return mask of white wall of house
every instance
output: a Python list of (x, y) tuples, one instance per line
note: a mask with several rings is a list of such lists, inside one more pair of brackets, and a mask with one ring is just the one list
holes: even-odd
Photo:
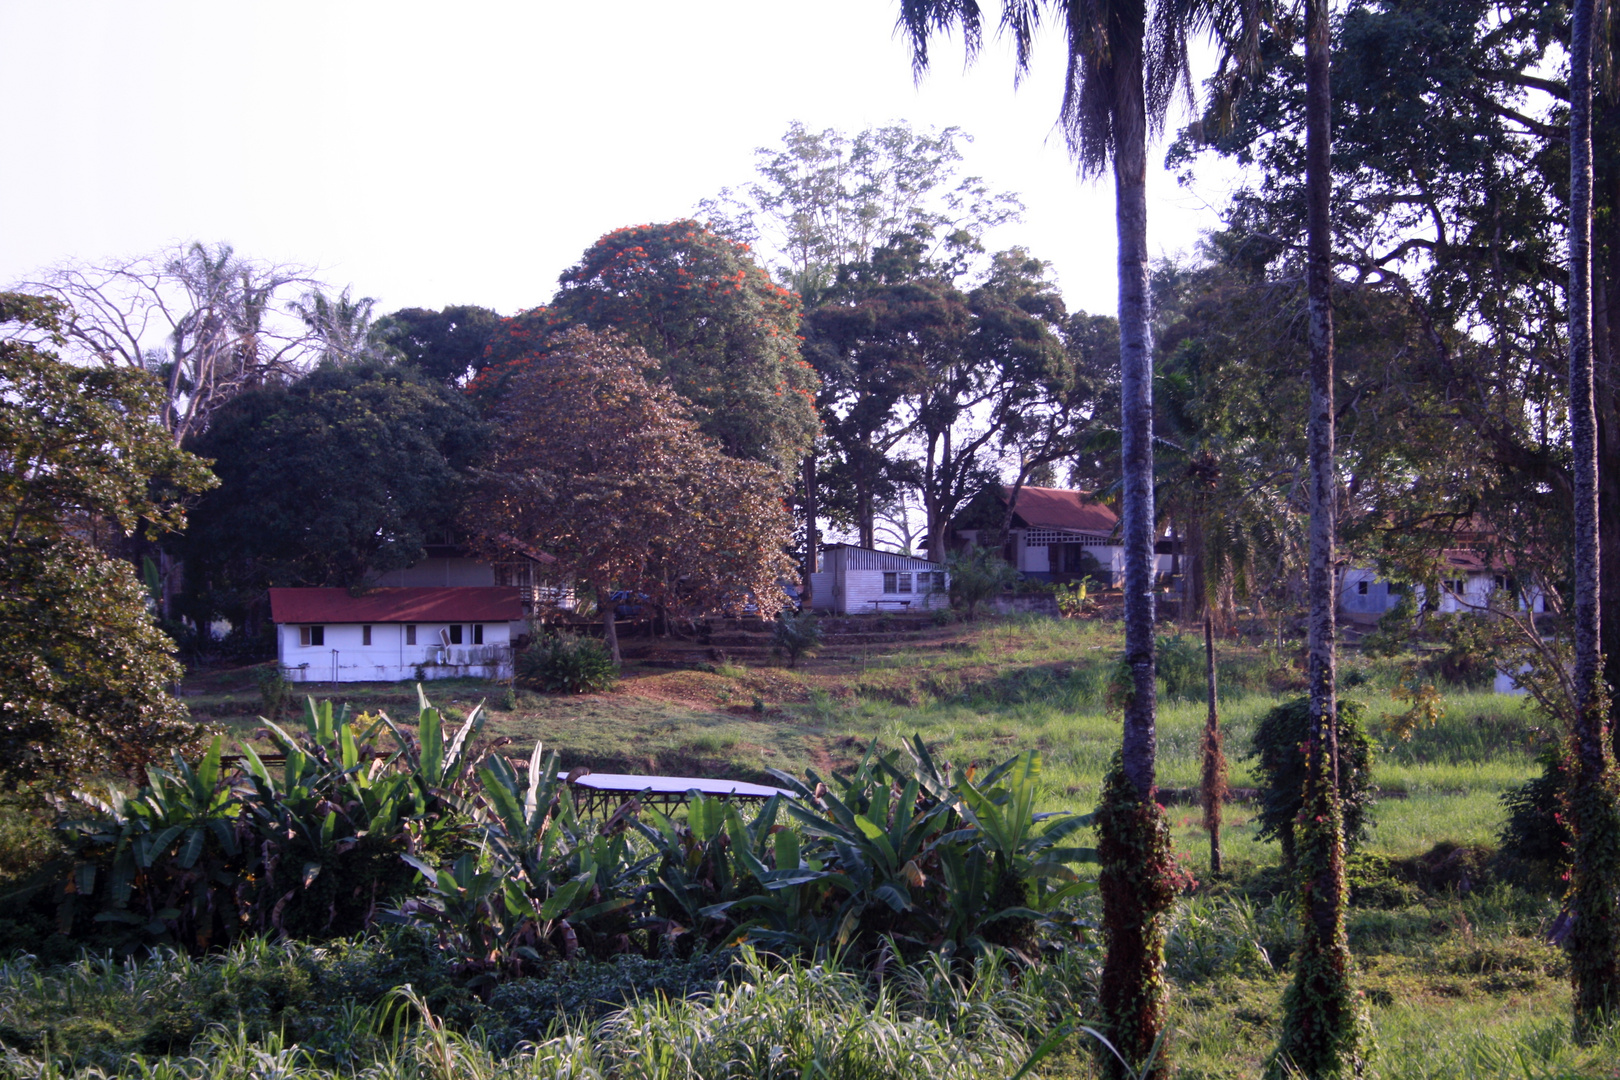
[[(1340, 609), (1352, 616), (1375, 619), (1398, 604), (1401, 596), (1398, 588), (1379, 578), (1376, 571), (1370, 568), (1351, 567), (1342, 572), (1340, 588)], [(1487, 571), (1451, 570), (1439, 598), (1437, 610), (1442, 613), (1467, 612), (1483, 612), (1490, 604), (1502, 601), (1492, 596), (1500, 587), (1498, 574)], [(1545, 596), (1531, 588), (1520, 600), (1517, 606), (1520, 611), (1545, 612)], [(1412, 586), (1415, 603), (1421, 607), (1426, 595), (1425, 586)]]
[[(370, 624), (370, 645), (365, 644), (365, 627), (361, 624), (320, 624), (320, 635), (306, 634), (307, 626), (283, 624), (277, 626), (278, 658), (287, 678), (293, 682), (397, 681), (420, 678), (476, 677), (501, 680), (512, 677), (511, 624), (504, 621), (479, 624), (459, 623), (461, 644), (442, 645), (440, 631), (449, 631), (451, 623), (415, 623), (415, 644), (407, 644), (408, 625), (395, 623)], [(312, 643), (319, 636), (321, 644)]]
[(823, 570), (812, 575), (812, 607), (816, 610), (844, 614), (869, 613), (882, 611), (905, 612), (941, 609), (949, 606), (947, 579), (942, 565), (908, 556), (840, 546), (829, 548), (822, 557)]

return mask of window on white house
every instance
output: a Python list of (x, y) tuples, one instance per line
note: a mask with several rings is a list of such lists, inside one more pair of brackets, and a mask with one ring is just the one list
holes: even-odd
[(324, 625), (319, 625), (300, 626), (300, 647), (319, 647), (324, 645)]
[(898, 576), (898, 592), (908, 594), (912, 592), (912, 574), (907, 572), (901, 572)]
[(362, 626), (362, 646), (368, 647), (372, 645), (372, 627), (368, 623)]
[(484, 624), (473, 624), (473, 645), (482, 645), (484, 642)]
[(1370, 582), (1363, 580), (1357, 583), (1357, 591), (1359, 595), (1368, 595)]
[(898, 576), (897, 572), (883, 572), (883, 590), (885, 594), (893, 594), (898, 592)]
[(417, 628), (416, 624), (406, 624), (404, 631), (406, 645), (416, 645)]
[(1465, 581), (1462, 579), (1453, 579), (1445, 582), (1445, 587), (1453, 593), (1460, 595), (1464, 593), (1465, 589)]
[(459, 645), (463, 643), (463, 628), (462, 624), (451, 624), (449, 627), (449, 640), (451, 645)]

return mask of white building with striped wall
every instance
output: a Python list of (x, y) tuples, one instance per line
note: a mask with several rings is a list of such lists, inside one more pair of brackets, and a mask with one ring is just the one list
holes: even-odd
[(812, 606), (815, 610), (840, 614), (925, 611), (949, 607), (948, 579), (943, 565), (923, 559), (844, 544), (824, 547), (820, 557), (821, 568), (812, 575)]

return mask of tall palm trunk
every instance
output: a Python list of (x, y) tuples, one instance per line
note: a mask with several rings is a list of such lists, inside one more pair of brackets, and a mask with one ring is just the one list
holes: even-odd
[[(1135, 21), (1113, 37), (1116, 49), (1111, 58), (1113, 161), (1115, 182), (1121, 355), (1125, 657), (1130, 673), (1120, 759), (1105, 784), (1098, 826), (1106, 955), (1100, 997), (1109, 1035), (1120, 1054), (1140, 1068), (1159, 1047), (1167, 1007), (1162, 970), (1166, 912), (1173, 901), (1168, 823), (1154, 799), (1156, 758), (1153, 553), (1152, 367), (1147, 269), (1146, 124), (1143, 72), (1144, 12), (1116, 14), (1122, 22)], [(1100, 1058), (1107, 1075), (1130, 1076), (1110, 1054)], [(1163, 1056), (1154, 1061), (1153, 1076), (1169, 1074)]]
[(1156, 735), (1154, 629), (1154, 527), (1152, 365), (1149, 320), (1145, 122), (1140, 34), (1134, 55), (1115, 57), (1114, 164), (1116, 195), (1122, 420), (1124, 610), (1126, 659), (1131, 672), (1132, 690), (1125, 713), (1122, 754), (1125, 772), (1141, 802), (1151, 801), (1155, 785)]
[(1294, 961), (1294, 980), (1284, 999), (1283, 1035), (1268, 1071), (1274, 1077), (1296, 1072), (1313, 1080), (1361, 1075), (1362, 1014), (1352, 986), (1352, 965), (1345, 925), (1346, 890), (1342, 808), (1339, 797), (1335, 667), (1335, 546), (1336, 514), (1334, 348), (1331, 297), (1331, 98), (1330, 75), (1331, 26), (1328, 0), (1306, 0), (1306, 143), (1307, 279), (1311, 392), (1308, 431), (1310, 486), (1310, 545), (1307, 588), (1309, 685), (1312, 731), (1307, 746), (1306, 790), (1296, 842), (1302, 924), (1301, 948)]
[(1575, 549), (1574, 661), (1575, 719), (1572, 741), (1577, 764), (1569, 798), (1575, 842), (1569, 902), (1575, 921), (1569, 938), (1577, 1035), (1589, 1039), (1620, 1010), (1620, 932), (1616, 893), (1620, 883), (1620, 824), (1604, 683), (1601, 677), (1600, 550), (1598, 515), (1598, 441), (1592, 345), (1592, 62), (1594, 0), (1575, 0), (1571, 13), (1570, 82), (1570, 334), (1569, 408), (1573, 462)]
[(1203, 821), (1210, 840), (1210, 868), (1212, 875), (1220, 875), (1223, 870), (1220, 840), (1224, 801), (1227, 793), (1227, 764), (1224, 756), (1223, 739), (1219, 723), (1217, 673), (1215, 657), (1213, 604), (1204, 597), (1203, 628), (1205, 643), (1207, 710), (1204, 738), (1201, 792), (1203, 803)]

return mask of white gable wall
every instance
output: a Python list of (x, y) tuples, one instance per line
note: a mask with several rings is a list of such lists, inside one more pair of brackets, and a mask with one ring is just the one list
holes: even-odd
[(301, 646), (301, 624), (277, 625), (278, 660), (287, 678), (293, 682), (393, 681), (461, 677), (501, 679), (512, 678), (511, 623), (500, 621), (483, 624), (483, 645), (473, 645), (474, 623), (462, 623), (462, 644), (442, 647), (439, 631), (449, 627), (444, 623), (416, 623), (416, 645), (406, 645), (405, 623), (371, 623), (371, 646), (364, 645), (362, 624), (322, 624), (324, 641), (321, 645)]

